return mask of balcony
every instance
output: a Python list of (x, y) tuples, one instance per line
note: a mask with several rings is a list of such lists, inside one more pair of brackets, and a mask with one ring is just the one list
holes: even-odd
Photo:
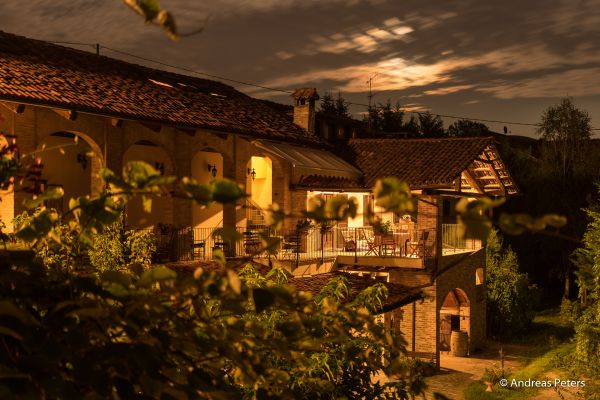
[[(260, 251), (263, 247), (260, 238), (261, 229), (257, 226), (250, 230), (244, 227), (236, 228), (243, 238), (240, 242), (233, 244), (214, 234), (218, 228), (184, 228), (156, 234), (158, 243), (158, 252), (157, 257), (161, 261), (211, 260), (215, 250), (220, 249), (229, 257), (236, 258), (272, 259), (298, 265), (313, 262), (330, 262), (336, 260), (342, 264), (398, 266), (420, 268), (424, 266), (424, 260), (434, 257), (436, 250), (435, 231), (415, 228), (408, 230), (394, 230), (386, 234), (378, 234), (371, 226), (348, 228), (334, 227), (330, 229), (311, 228), (302, 230), (289, 230), (269, 231), (271, 237), (279, 237), (280, 247), (276, 254), (269, 256), (266, 251)], [(476, 251), (483, 246), (480, 240), (466, 240), (459, 238), (457, 224), (443, 224), (441, 234), (442, 246), (442, 256), (453, 254)]]

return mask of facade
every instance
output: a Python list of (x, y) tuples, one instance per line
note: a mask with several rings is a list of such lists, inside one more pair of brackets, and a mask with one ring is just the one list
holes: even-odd
[[(460, 197), (509, 196), (518, 192), (498, 153), (493, 138), (439, 139), (358, 139), (352, 123), (345, 121), (347, 133), (336, 138), (334, 147), (322, 138), (322, 119), (315, 113), (316, 89), (300, 89), (294, 92), (293, 116), (284, 107), (247, 96), (222, 83), (147, 68), (104, 57), (0, 32), (0, 131), (7, 137), (17, 137), (21, 154), (40, 158), (44, 166), (39, 183), (45, 187), (60, 186), (65, 190), (64, 200), (47, 205), (64, 210), (69, 198), (102, 192), (102, 183), (96, 174), (103, 166), (119, 172), (128, 161), (144, 160), (166, 175), (188, 176), (202, 183), (225, 177), (244, 185), (249, 197), (238, 204), (201, 208), (188, 201), (166, 197), (154, 198), (152, 213), (144, 213), (141, 201), (134, 201), (126, 208), (126, 225), (132, 229), (152, 229), (160, 236), (163, 261), (210, 259), (212, 250), (221, 247), (230, 258), (252, 255), (257, 263), (274, 262), (292, 271), (297, 287), (316, 287), (331, 274), (347, 273), (354, 285), (374, 278), (386, 282), (397, 297), (382, 311), (384, 323), (406, 336), (412, 354), (439, 360), (439, 352), (447, 346), (451, 329), (465, 329), (469, 334), (471, 351), (483, 346), (485, 338), (485, 259), (481, 241), (459, 239), (453, 206)], [(282, 230), (271, 233), (282, 238), (282, 248), (273, 259), (256, 253), (258, 232), (264, 228), (265, 211), (275, 203), (286, 212), (297, 215), (306, 210), (310, 197), (341, 195), (354, 198), (360, 207), (357, 217), (328, 228), (299, 226), (300, 218), (288, 220)], [(374, 205), (371, 189), (377, 179), (393, 175), (409, 183), (415, 197), (415, 211), (401, 216), (383, 212)], [(24, 211), (23, 201), (27, 194), (16, 189), (1, 193), (0, 218), (10, 227), (13, 217)], [(235, 246), (211, 235), (220, 226), (234, 227), (244, 234), (244, 240)], [(367, 217), (369, 210), (379, 217), (379, 226), (373, 226)]]

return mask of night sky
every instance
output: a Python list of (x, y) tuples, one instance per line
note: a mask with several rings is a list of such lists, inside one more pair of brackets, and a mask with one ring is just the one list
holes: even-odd
[[(173, 43), (157, 28), (148, 26), (118, 0), (3, 0), (0, 4), (0, 30), (45, 40), (96, 43), (167, 63), (239, 80), (288, 90), (298, 87), (317, 87), (320, 93), (341, 91), (345, 98), (355, 103), (367, 103), (367, 80), (373, 75), (374, 102), (398, 101), (409, 110), (430, 110), (434, 113), (519, 122), (538, 123), (543, 110), (569, 94), (577, 105), (591, 113), (594, 127), (600, 128), (600, 0), (452, 0), (203, 0), (162, 0), (162, 5), (173, 12), (183, 33), (197, 29), (209, 18), (203, 33)], [(291, 104), (290, 95), (228, 82), (239, 89), (253, 96)], [(507, 125), (512, 134), (536, 135), (534, 126)], [(157, 66), (103, 49), (102, 54), (152, 66)], [(359, 118), (365, 107), (354, 105), (351, 110)], [(488, 123), (491, 128), (501, 132), (504, 124)], [(73, 46), (94, 52), (92, 47)], [(445, 117), (446, 126), (453, 121)]]

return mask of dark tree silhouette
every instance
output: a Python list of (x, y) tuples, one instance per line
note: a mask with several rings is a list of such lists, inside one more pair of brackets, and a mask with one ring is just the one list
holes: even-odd
[(449, 137), (462, 137), (485, 136), (491, 133), (487, 125), (478, 122), (462, 119), (464, 120), (459, 120), (451, 124), (448, 128), (447, 132)]
[(427, 111), (427, 112), (418, 114), (419, 128), (419, 133), (421, 137), (440, 137), (445, 136), (445, 132), (442, 119), (438, 116), (434, 115)]

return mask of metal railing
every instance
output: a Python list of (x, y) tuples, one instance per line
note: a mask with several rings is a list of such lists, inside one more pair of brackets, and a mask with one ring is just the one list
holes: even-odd
[[(229, 257), (247, 258), (273, 257), (279, 260), (303, 261), (335, 259), (337, 256), (421, 258), (432, 257), (435, 253), (435, 230), (419, 229), (414, 225), (411, 230), (393, 230), (384, 234), (374, 231), (373, 227), (334, 227), (327, 229), (316, 227), (305, 229), (274, 230), (264, 226), (236, 227), (240, 240), (235, 242), (219, 236), (217, 231), (220, 227), (208, 228), (181, 228), (161, 232), (153, 231), (157, 239), (157, 260), (163, 262), (168, 261), (211, 260), (215, 250), (220, 249)], [(482, 247), (480, 240), (465, 240), (458, 237), (457, 224), (444, 224), (442, 228), (442, 254), (474, 251)], [(279, 245), (275, 254), (268, 254), (261, 236), (278, 239)]]
[(474, 251), (482, 248), (482, 241), (475, 239), (463, 239), (458, 233), (458, 224), (442, 224), (442, 253), (456, 253), (468, 251)]

